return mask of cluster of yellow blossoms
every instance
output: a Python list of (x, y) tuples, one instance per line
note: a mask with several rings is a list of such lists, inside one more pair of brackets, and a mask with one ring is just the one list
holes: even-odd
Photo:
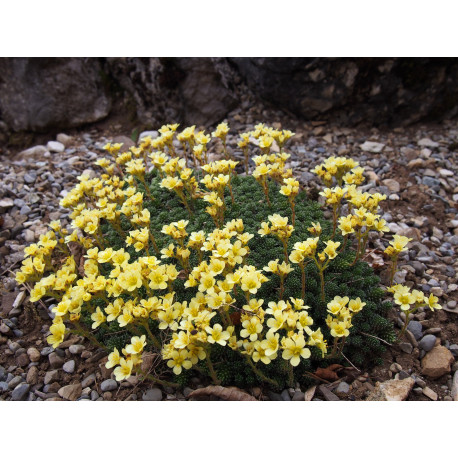
[[(405, 318), (404, 325), (401, 331), (401, 335), (404, 333), (409, 321), (411, 314), (416, 312), (421, 307), (428, 307), (432, 311), (442, 309), (441, 305), (438, 302), (438, 298), (431, 293), (428, 298), (422, 291), (414, 289), (412, 290), (404, 285), (396, 284), (388, 288), (388, 291), (394, 294), (394, 302), (399, 305), (401, 310), (405, 313)], [(401, 246), (397, 247), (401, 249)]]
[[(313, 320), (305, 303), (305, 264), (314, 261), (320, 275), (322, 296), (324, 302), (324, 270), (339, 253), (340, 243), (333, 240), (338, 223), (346, 242), (349, 234), (355, 233), (358, 241), (356, 261), (364, 252), (369, 230), (386, 231), (385, 221), (376, 214), (382, 195), (362, 193), (355, 188), (363, 181), (361, 168), (351, 159), (332, 157), (314, 170), (329, 187), (337, 180), (337, 186), (326, 188), (322, 194), (334, 212), (334, 230), (331, 237), (323, 240), (324, 248), (318, 251), (322, 229), (318, 222), (308, 229), (313, 237), (294, 244), (292, 252), (288, 252), (288, 241), (294, 230), (294, 201), (299, 192), (299, 184), (285, 164), (290, 156), (283, 151), (284, 145), (294, 134), (289, 131), (278, 131), (259, 124), (254, 131), (242, 134), (239, 146), (247, 157), (249, 144), (254, 139), (263, 153), (253, 158), (256, 166), (252, 176), (261, 184), (269, 204), (268, 177), (279, 184), (281, 194), (288, 198), (292, 212), (292, 224), (279, 214), (270, 215), (258, 231), (261, 236), (274, 235), (283, 244), (284, 258), (282, 263), (277, 259), (258, 269), (246, 261), (250, 251), (248, 244), (254, 235), (245, 231), (242, 219), (225, 220), (225, 190), (234, 200), (231, 183), (238, 162), (231, 160), (227, 145), (228, 125), (222, 122), (211, 136), (222, 142), (226, 159), (208, 163), (208, 145), (212, 137), (192, 126), (177, 134), (178, 124), (162, 126), (159, 138), (144, 137), (138, 146), (121, 153), (122, 144), (107, 144), (104, 149), (113, 157), (100, 159), (95, 163), (105, 170), (99, 178), (80, 177), (79, 182), (61, 201), (61, 205), (71, 209), (71, 234), (56, 221), (50, 224), (52, 230), (25, 249), (26, 258), (16, 277), (18, 283), (34, 282), (30, 300), (37, 301), (47, 295), (57, 299), (48, 342), (56, 348), (63, 340), (67, 331), (82, 333), (92, 339), (94, 335), (84, 330), (80, 321), (82, 314), (91, 316), (93, 330), (115, 321), (135, 336), (122, 350), (116, 349), (109, 355), (107, 367), (115, 367), (116, 380), (122, 380), (139, 370), (144, 349), (153, 346), (176, 375), (206, 359), (211, 375), (216, 378), (210, 358), (212, 344), (226, 346), (242, 354), (258, 375), (263, 376), (256, 363), (268, 364), (279, 355), (293, 367), (311, 356), (310, 347), (317, 347), (324, 357), (329, 348), (320, 329), (312, 330)], [(159, 248), (150, 223), (151, 215), (144, 202), (154, 199), (145, 177), (154, 166), (161, 179), (160, 187), (176, 194), (192, 216), (196, 199), (203, 199), (216, 227), (213, 231), (187, 231), (188, 219), (163, 225), (161, 232), (170, 238), (170, 244)], [(348, 335), (353, 315), (361, 311), (365, 304), (360, 299), (336, 296), (327, 306), (329, 313), (326, 323), (334, 340), (333, 355)], [(302, 273), (302, 297), (283, 300), (285, 277), (295, 269), (290, 263), (298, 265)], [(264, 272), (280, 276), (279, 302), (270, 301), (266, 304), (256, 296), (263, 283), (269, 281)], [(117, 232), (126, 245), (116, 250), (109, 246), (100, 226), (106, 222)], [(188, 301), (179, 301), (173, 285), (179, 276), (185, 279), (184, 288), (195, 288), (195, 295)], [(395, 238), (389, 255), (394, 256), (405, 248), (404, 239)], [(347, 200), (349, 212), (347, 216), (340, 216), (343, 200)], [(80, 262), (73, 249), (77, 246), (85, 254)], [(137, 257), (133, 260), (125, 248), (133, 246)], [(153, 333), (150, 322), (156, 322), (161, 336)], [(400, 291), (394, 299), (409, 302)], [(175, 138), (180, 142), (183, 151), (176, 151)], [(191, 158), (198, 169), (194, 170), (187, 165)], [(246, 298), (244, 303), (236, 303), (235, 296)], [(198, 264), (190, 265), (193, 251)], [(240, 322), (232, 318), (235, 311), (240, 314)]]

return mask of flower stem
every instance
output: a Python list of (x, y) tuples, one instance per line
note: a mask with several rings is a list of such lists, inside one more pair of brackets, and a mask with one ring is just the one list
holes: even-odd
[(320, 280), (321, 284), (321, 299), (324, 303), (325, 299), (325, 291), (324, 287), (325, 287), (324, 277), (324, 273), (323, 269), (320, 268), (319, 271)]
[(303, 300), (305, 300), (306, 283), (306, 279), (305, 266), (303, 263), (300, 263), (301, 275), (301, 298)]
[(210, 358), (210, 350), (207, 350), (207, 352), (206, 363), (210, 373), (212, 379), (214, 384), (216, 385), (220, 385), (221, 383), (217, 376)]
[(393, 284), (394, 276), (396, 272), (398, 256), (397, 255), (392, 258), (392, 263), (390, 275), (390, 288)]
[(159, 341), (156, 336), (152, 333), (149, 327), (148, 320), (146, 319), (142, 321), (142, 323), (143, 325), (154, 346), (157, 350), (161, 350), (161, 345)]
[(263, 374), (262, 371), (257, 368), (252, 361), (249, 355), (245, 355), (247, 361), (250, 366), (255, 374), (262, 380), (278, 388), (280, 388), (278, 384), (275, 380), (271, 379)]

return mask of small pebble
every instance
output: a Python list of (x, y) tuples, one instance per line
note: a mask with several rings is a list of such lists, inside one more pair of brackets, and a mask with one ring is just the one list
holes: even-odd
[(161, 401), (163, 396), (162, 391), (158, 388), (152, 388), (143, 393), (142, 398), (143, 401)]
[(75, 362), (74, 360), (70, 360), (65, 363), (62, 368), (64, 372), (68, 373), (69, 374), (73, 373), (75, 369)]
[(105, 380), (100, 384), (101, 391), (103, 392), (112, 391), (117, 389), (118, 385), (118, 384), (115, 380), (109, 379)]

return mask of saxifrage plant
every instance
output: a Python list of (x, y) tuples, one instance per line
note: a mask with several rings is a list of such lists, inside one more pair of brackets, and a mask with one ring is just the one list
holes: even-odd
[[(136, 374), (164, 385), (184, 384), (195, 371), (217, 383), (247, 386), (265, 383), (276, 389), (310, 382), (307, 373), (335, 362), (358, 365), (379, 362), (386, 343), (396, 341), (392, 324), (386, 317), (392, 302), (382, 300), (385, 293), (371, 267), (363, 261), (370, 231), (382, 232), (389, 230), (378, 214), (379, 204), (386, 196), (361, 192), (357, 187), (364, 181), (363, 170), (352, 158), (332, 157), (313, 170), (327, 186), (321, 193), (332, 210), (332, 222), (324, 219), (319, 203), (309, 200), (287, 164), (286, 142), (295, 134), (289, 131), (278, 131), (260, 124), (251, 132), (242, 134), (239, 144), (247, 160), (243, 166), (247, 172), (250, 143), (255, 142), (261, 153), (252, 158), (256, 166), (250, 176), (239, 176), (236, 170), (243, 165), (231, 159), (226, 140), (229, 127), (223, 122), (211, 136), (222, 142), (225, 159), (208, 163), (209, 136), (189, 126), (176, 136), (177, 124), (161, 127), (159, 138), (143, 138), (139, 146), (120, 153), (122, 144), (108, 144), (105, 148), (112, 158), (101, 158), (95, 163), (105, 170), (99, 178), (79, 177), (80, 181), (60, 203), (71, 210), (71, 233), (56, 220), (49, 224), (52, 230), (25, 249), (26, 258), (16, 277), (18, 283), (32, 282), (31, 301), (37, 301), (46, 295), (56, 299), (48, 342), (57, 348), (68, 332), (83, 335), (109, 352), (107, 367), (113, 367), (118, 382)], [(141, 373), (141, 361), (146, 353), (156, 353), (163, 361), (152, 374)], [(393, 276), (398, 255), (393, 252)], [(394, 249), (402, 249), (396, 239)]]

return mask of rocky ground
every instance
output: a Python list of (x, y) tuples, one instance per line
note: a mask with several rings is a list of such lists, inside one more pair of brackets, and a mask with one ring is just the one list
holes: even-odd
[[(293, 130), (296, 134), (289, 148), (293, 170), (312, 196), (318, 196), (319, 184), (310, 170), (325, 158), (334, 155), (350, 156), (365, 166), (367, 178), (365, 189), (386, 193), (390, 197), (381, 205), (392, 232), (413, 238), (408, 252), (401, 261), (396, 280), (439, 296), (443, 310), (432, 312), (420, 309), (414, 317), (402, 342), (389, 347), (382, 367), (364, 368), (305, 393), (292, 389), (277, 393), (256, 388), (250, 393), (258, 400), (377, 400), (381, 399), (418, 400), (458, 400), (458, 260), (456, 253), (458, 242), (458, 123), (449, 123), (379, 131), (375, 129), (349, 129), (318, 122), (306, 123), (288, 119), (276, 112), (253, 108), (249, 112), (234, 111), (228, 120), (231, 128), (228, 143), (235, 157), (242, 158), (236, 147), (237, 134), (250, 129), (261, 120), (277, 120), (269, 125)], [(16, 286), (14, 272), (20, 264), (24, 247), (46, 232), (48, 223), (56, 218), (68, 222), (68, 212), (58, 206), (59, 199), (75, 184), (81, 172), (95, 173), (94, 160), (104, 153), (102, 146), (108, 141), (123, 142), (129, 146), (135, 143), (128, 137), (122, 137), (122, 125), (96, 128), (69, 136), (61, 134), (44, 145), (3, 156), (0, 168), (0, 291), (2, 295), (0, 313), (0, 400), (185, 400), (197, 388), (203, 388), (203, 381), (196, 378), (183, 391), (153, 386), (134, 377), (118, 384), (104, 365), (107, 355), (79, 338), (68, 340), (55, 350), (48, 346), (45, 337), (50, 324), (49, 310), (53, 306), (45, 301), (33, 306), (28, 299), (28, 291)], [(387, 268), (379, 253), (387, 246), (390, 234), (381, 239), (373, 239), (368, 260), (386, 283)], [(399, 329), (404, 316), (393, 309), (392, 318)], [(145, 361), (147, 370), (153, 370), (157, 360), (152, 356)]]

